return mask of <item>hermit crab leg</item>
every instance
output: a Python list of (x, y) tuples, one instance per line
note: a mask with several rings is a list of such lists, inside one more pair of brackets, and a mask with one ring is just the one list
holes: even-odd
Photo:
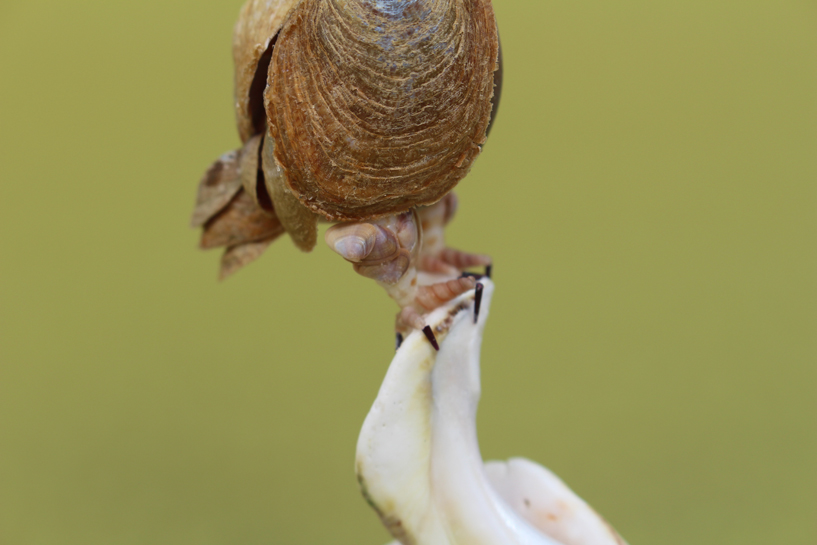
[(413, 304), (417, 289), (417, 279), (416, 262), (421, 242), (421, 237), (415, 212), (411, 210), (406, 212), (367, 222), (344, 223), (335, 225), (328, 229), (325, 236), (326, 242), (334, 251), (353, 264), (356, 272), (363, 276), (374, 280), (383, 287), (399, 306), (404, 307)]
[[(398, 315), (396, 327), (398, 332), (407, 333), (414, 329), (424, 330), (425, 324), (422, 315), (475, 287), (476, 281), (469, 277), (458, 277), (459, 270), (449, 264), (438, 280), (424, 285), (418, 278), (418, 262), (423, 248), (423, 234), (417, 211), (411, 210), (400, 214), (366, 222), (345, 223), (333, 226), (326, 233), (326, 242), (333, 250), (352, 263), (356, 272), (379, 283), (402, 309)], [(432, 333), (428, 340), (434, 344)]]
[(491, 267), (492, 261), (488, 255), (469, 253), (445, 246), (445, 228), (453, 218), (458, 207), (458, 199), (454, 193), (450, 192), (442, 199), (433, 205), (420, 207), (417, 210), (423, 234), (423, 242), (418, 263), (420, 271), (427, 272), (433, 274), (458, 275), (465, 269), (478, 266)]
[(454, 279), (418, 287), (412, 305), (403, 307), (397, 317), (396, 330), (405, 331), (412, 329), (423, 329), (424, 321), (418, 309), (429, 312), (468, 291), (475, 288), (478, 282), (472, 277), (459, 277)]

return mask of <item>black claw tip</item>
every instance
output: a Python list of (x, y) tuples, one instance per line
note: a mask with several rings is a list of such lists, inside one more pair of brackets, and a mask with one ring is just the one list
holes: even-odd
[(425, 326), (422, 331), (428, 340), (437, 352), (440, 349), (435, 336), (430, 326)]
[(396, 334), (396, 346), (395, 350), (399, 349), (400, 348), (402, 344), (404, 339), (402, 334), (398, 332)]
[(474, 318), (474, 323), (476, 324), (478, 320), (480, 309), (482, 296), (483, 294), (484, 285), (480, 283), (477, 283), (475, 289), (475, 295)]
[(488, 264), (490, 265), (486, 265), (485, 270), (485, 276), (489, 278), (489, 280), (492, 276), (492, 264)]

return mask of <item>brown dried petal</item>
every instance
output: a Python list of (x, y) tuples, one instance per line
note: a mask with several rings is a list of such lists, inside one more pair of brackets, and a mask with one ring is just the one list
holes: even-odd
[(219, 279), (222, 280), (233, 274), (246, 265), (257, 259), (266, 249), (280, 234), (255, 242), (250, 242), (230, 247), (226, 249), (221, 259)]
[(226, 153), (219, 158), (206, 172), (199, 184), (195, 208), (191, 220), (191, 226), (195, 228), (202, 225), (225, 207), (235, 195), (241, 187), (241, 181), (238, 170), (240, 150)]
[(277, 217), (266, 212), (259, 208), (242, 188), (238, 194), (222, 212), (207, 222), (204, 229), (200, 243), (201, 248), (206, 249), (222, 246), (232, 246), (243, 243), (261, 240), (282, 234), (284, 229)]
[[(243, 143), (259, 131), (254, 129), (250, 95), (252, 85), (259, 67), (259, 62), (283, 24), (289, 12), (300, 0), (248, 0), (242, 8), (233, 34), (233, 53), (235, 68), (235, 110), (238, 130)], [(257, 106), (263, 111), (263, 103), (259, 102)], [(262, 66), (261, 71), (266, 72), (267, 66)]]

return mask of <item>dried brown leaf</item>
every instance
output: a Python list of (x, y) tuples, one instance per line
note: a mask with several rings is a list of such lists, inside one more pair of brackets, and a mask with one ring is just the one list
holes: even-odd
[(242, 188), (236, 196), (223, 211), (208, 221), (205, 225), (200, 244), (201, 248), (206, 249), (222, 246), (233, 246), (244, 243), (257, 241), (280, 235), (284, 232), (284, 228), (276, 216), (259, 208), (248, 194)]
[(231, 151), (223, 155), (209, 167), (199, 184), (195, 208), (191, 220), (191, 226), (195, 228), (204, 224), (226, 206), (235, 195), (241, 187), (241, 180), (239, 174), (239, 167), (240, 151)]
[(258, 134), (247, 141), (242, 150), (241, 156), (239, 160), (239, 173), (244, 190), (250, 195), (258, 206), (266, 211), (273, 212), (273, 204), (267, 190), (263, 179), (263, 175), (260, 171), (260, 156), (263, 134)]
[(221, 259), (219, 279), (223, 280), (245, 266), (258, 258), (266, 249), (281, 233), (259, 241), (251, 242), (229, 247), (225, 251)]

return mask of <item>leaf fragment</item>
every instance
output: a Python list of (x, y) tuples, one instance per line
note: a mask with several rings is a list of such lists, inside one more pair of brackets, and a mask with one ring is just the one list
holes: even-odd
[(195, 208), (191, 218), (191, 226), (195, 228), (204, 224), (226, 206), (233, 198), (241, 187), (241, 179), (239, 173), (239, 160), (240, 150), (225, 153), (208, 168), (199, 184)]
[(284, 228), (276, 216), (259, 208), (248, 194), (242, 188), (233, 200), (219, 213), (205, 224), (200, 243), (201, 249), (207, 249), (222, 246), (230, 247), (249, 242), (258, 241), (279, 235), (284, 232)]
[(269, 212), (274, 212), (273, 204), (267, 190), (264, 180), (264, 175), (261, 171), (261, 146), (263, 134), (258, 134), (247, 141), (241, 151), (241, 156), (238, 162), (239, 168), (239, 176), (244, 189), (253, 199), (257, 206)]
[(223, 280), (258, 258), (267, 248), (283, 231), (282, 232), (265, 239), (258, 241), (250, 242), (233, 246), (227, 248), (222, 256), (220, 265), (219, 280)]

